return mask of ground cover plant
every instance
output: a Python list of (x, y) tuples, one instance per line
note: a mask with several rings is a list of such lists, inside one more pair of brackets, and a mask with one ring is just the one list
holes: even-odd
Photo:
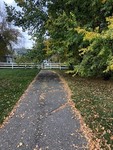
[(113, 90), (113, 81), (111, 80), (106, 81), (102, 79), (98, 78), (94, 79), (95, 78), (83, 78), (78, 76), (72, 77), (72, 75), (67, 74), (62, 71), (63, 72), (59, 72), (61, 76), (63, 76), (68, 83), (72, 91), (72, 98), (75, 103), (76, 108), (79, 110), (84, 119), (86, 123), (92, 130), (94, 134), (100, 141), (101, 148), (106, 150), (113, 149), (113, 94), (112, 96)]
[(39, 71), (40, 70), (34, 69), (12, 69), (14, 70), (10, 69), (1, 69), (0, 72), (0, 124), (2, 124), (4, 120), (8, 115), (11, 111), (16, 103), (19, 99), (22, 94), (28, 86), (30, 83), (32, 81)]

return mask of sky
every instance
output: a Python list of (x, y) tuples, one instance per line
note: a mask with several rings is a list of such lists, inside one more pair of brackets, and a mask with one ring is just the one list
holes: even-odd
[(8, 3), (6, 4), (11, 4), (15, 1), (13, 0), (3, 0)]
[[(28, 48), (32, 48), (33, 44), (33, 42), (30, 38), (32, 37), (28, 35), (27, 30), (26, 32), (22, 32), (22, 28), (15, 27), (18, 29), (20, 29), (18, 30), (22, 33), (23, 37), (18, 41), (18, 45), (13, 46), (15, 47), (19, 47), (17, 48), (23, 47)], [(1, 8), (0, 9), (3, 9), (4, 7), (4, 2), (8, 4), (9, 5), (11, 5), (17, 8), (17, 6), (15, 2), (13, 1), (15, 0), (0, 0), (0, 6)]]

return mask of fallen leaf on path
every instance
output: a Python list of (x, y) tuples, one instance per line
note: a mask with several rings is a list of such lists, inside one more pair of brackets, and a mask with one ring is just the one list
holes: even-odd
[(109, 138), (112, 140), (113, 140), (113, 135)]
[(23, 144), (21, 141), (17, 146), (17, 148), (21, 147)]

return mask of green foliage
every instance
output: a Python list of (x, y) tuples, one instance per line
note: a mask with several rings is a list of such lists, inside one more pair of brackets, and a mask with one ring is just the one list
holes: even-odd
[(35, 43), (32, 49), (25, 54), (25, 55), (17, 57), (16, 62), (18, 63), (20, 63), (25, 62), (23, 63), (29, 62), (27, 63), (31, 62), (32, 64), (32, 62), (36, 63), (40, 63), (45, 59), (46, 53), (45, 49), (44, 38), (39, 36), (39, 38), (36, 37), (35, 42)]
[(26, 1), (22, 0), (21, 1), (19, 0), (15, 0), (15, 1), (20, 8), (21, 6), (21, 10), (17, 11), (13, 6), (9, 6), (6, 4), (7, 13), (8, 15), (7, 19), (9, 22), (13, 21), (13, 23), (17, 26), (22, 26), (24, 30), (27, 29), (29, 29), (30, 34), (35, 34), (36, 32), (40, 32), (45, 33), (45, 31), (44, 26), (46, 21), (48, 17), (47, 14), (43, 8), (45, 5), (45, 4), (44, 0), (38, 1), (34, 1), (30, 0)]
[(67, 61), (67, 63), (72, 62), (74, 63), (80, 59), (80, 57), (78, 51), (79, 44), (82, 42), (83, 37), (82, 35), (77, 33), (74, 28), (77, 26), (76, 19), (75, 15), (71, 13), (68, 16), (64, 11), (62, 14), (58, 14), (60, 15), (56, 18), (55, 19), (52, 15), (49, 19), (47, 23), (46, 27), (48, 30), (49, 34), (51, 38), (51, 48), (53, 52), (59, 55), (61, 61)]
[(82, 76), (101, 76), (107, 74), (111, 74), (113, 69), (112, 68), (112, 62), (113, 50), (113, 46), (112, 41), (113, 43), (113, 38), (110, 33), (111, 33), (111, 31), (109, 32), (108, 33), (109, 29), (104, 32), (101, 33), (99, 37), (94, 38), (90, 43), (90, 45), (81, 51), (81, 54), (83, 54), (83, 56), (82, 60), (78, 66), (75, 66), (75, 72)]
[[(14, 20), (15, 24), (23, 27), (23, 29), (29, 28), (31, 33), (35, 38), (36, 43), (34, 49), (32, 52), (31, 57), (37, 55), (36, 60), (41, 61), (40, 58), (49, 57), (53, 55), (57, 55), (60, 61), (65, 62), (73, 64), (75, 67), (75, 72), (83, 76), (99, 76), (108, 73), (112, 70), (113, 66), (112, 47), (111, 43), (112, 39), (112, 35), (110, 35), (110, 31), (112, 34), (112, 27), (113, 21), (110, 21), (110, 16), (112, 16), (113, 4), (112, 6), (113, 0), (87, 0), (89, 1), (83, 0), (66, 0), (62, 1), (58, 0), (59, 1), (48, 0), (34, 1), (30, 0), (26, 1), (22, 0), (15, 0), (22, 9), (22, 11), (16, 11), (11, 5), (10, 7), (6, 6), (8, 15), (8, 20), (10, 21)], [(49, 46), (45, 45), (45, 41), (49, 40), (50, 42)], [(111, 24), (111, 26), (108, 25)]]
[(27, 55), (30, 57), (31, 57), (31, 59), (35, 62), (40, 62), (38, 63), (42, 62), (45, 57), (46, 51), (44, 50), (45, 48), (44, 42), (45, 38), (44, 37), (40, 37), (40, 36), (36, 38), (35, 44), (32, 51), (29, 51), (31, 52)]

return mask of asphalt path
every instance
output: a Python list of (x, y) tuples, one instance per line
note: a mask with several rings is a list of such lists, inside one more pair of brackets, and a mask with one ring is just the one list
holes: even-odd
[(9, 119), (7, 123), (0, 129), (0, 150), (88, 150), (88, 142), (86, 138), (81, 130), (80, 121), (77, 116), (72, 110), (71, 106), (68, 101), (68, 91), (67, 93), (64, 87), (64, 84), (57, 74), (52, 71), (44, 70), (42, 70), (38, 75), (34, 82), (29, 87), (25, 93), (22, 97), (13, 114)]

